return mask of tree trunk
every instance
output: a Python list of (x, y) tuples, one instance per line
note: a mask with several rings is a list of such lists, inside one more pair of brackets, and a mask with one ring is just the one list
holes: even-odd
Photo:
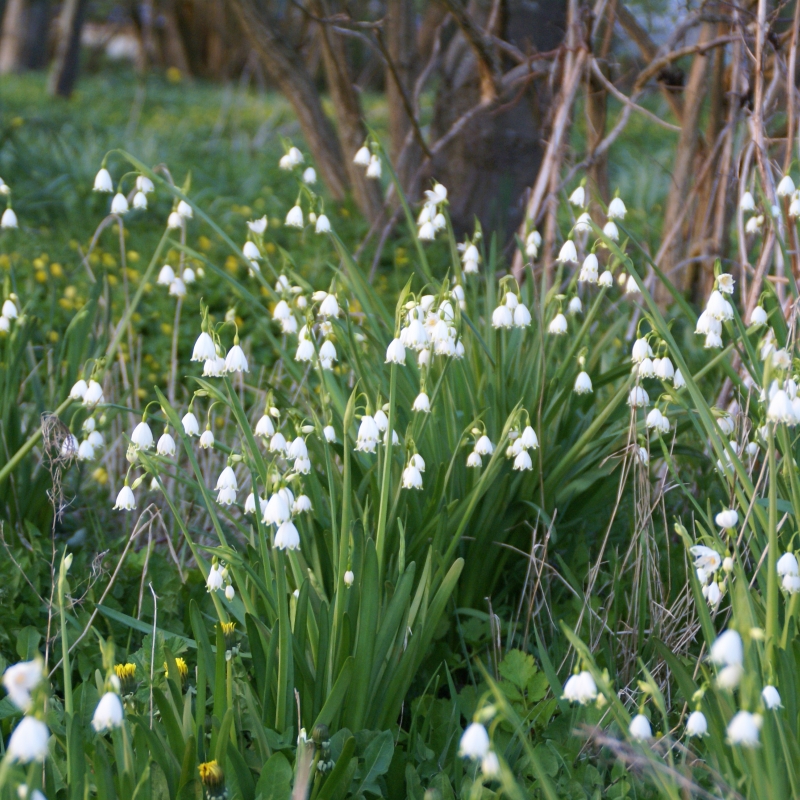
[[(706, 88), (708, 68), (708, 60), (705, 54), (698, 53), (694, 58), (684, 93), (682, 127), (677, 147), (663, 225), (663, 234), (667, 235), (676, 223), (683, 208), (691, 184), (692, 170), (697, 149), (699, 117)], [(675, 286), (681, 291), (685, 291), (687, 287), (687, 270), (683, 269), (678, 273), (670, 274), (683, 256), (684, 237), (677, 235), (673, 237), (672, 244), (665, 254), (661, 267), (670, 277)], [(704, 23), (701, 29), (699, 40), (701, 44), (709, 40), (713, 34), (713, 23)], [(666, 288), (658, 284), (656, 294), (658, 301), (665, 302), (669, 299)]]
[[(345, 49), (341, 37), (326, 24), (321, 23), (321, 45), (327, 85), (330, 92), (338, 123), (340, 140), (346, 167), (358, 206), (369, 221), (374, 222), (382, 213), (383, 200), (379, 182), (366, 178), (364, 168), (353, 163), (354, 154), (364, 145), (367, 135), (361, 111), (360, 101), (350, 77)], [(330, 17), (330, 12), (324, 0), (312, 0), (311, 7), (318, 18), (326, 19)]]
[(25, 42), (26, 0), (8, 0), (3, 17), (2, 34), (0, 38), (0, 74), (6, 74), (17, 71), (21, 68)]
[(385, 22), (388, 54), (394, 69), (386, 68), (386, 89), (389, 117), (389, 126), (391, 157), (399, 172), (400, 185), (407, 186), (419, 160), (420, 148), (415, 140), (409, 145), (410, 149), (403, 161), (402, 169), (398, 160), (412, 126), (403, 99), (403, 93), (408, 100), (412, 99), (417, 70), (417, 54), (413, 3), (406, 0), (388, 0)]
[(48, 91), (53, 96), (58, 96), (67, 98), (71, 95), (78, 77), (80, 53), (80, 38), (86, 6), (86, 0), (65, 0), (58, 22), (58, 36), (55, 57), (48, 80)]
[(28, 7), (23, 63), (24, 69), (37, 70), (46, 68), (50, 55), (48, 51), (48, 34), (51, 16), (49, 0), (32, 0)]
[(292, 105), (321, 177), (332, 197), (338, 201), (343, 200), (349, 187), (348, 174), (344, 167), (342, 152), (333, 126), (325, 114), (315, 87), (301, 59), (274, 27), (272, 22), (258, 11), (252, 0), (230, 0), (230, 4), (236, 15), (242, 31), (259, 57), (267, 73)]

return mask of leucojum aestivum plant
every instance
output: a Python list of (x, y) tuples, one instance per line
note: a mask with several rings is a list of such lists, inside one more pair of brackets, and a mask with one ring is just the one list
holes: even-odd
[[(509, 554), (495, 542), (523, 543), (534, 521), (556, 531), (562, 512), (576, 516), (614, 457), (643, 484), (664, 475), (683, 491), (694, 515), (672, 523), (696, 569), (689, 570), (691, 647), (678, 654), (659, 648), (672, 690), (640, 660), (638, 682), (617, 687), (609, 657), (587, 644), (598, 614), (562, 633), (572, 646), (574, 672), (556, 666), (537, 645), (551, 700), (537, 723), (519, 713), (519, 699), (486, 668), (463, 732), (459, 713), (438, 766), (461, 796), (480, 798), (482, 791), (563, 796), (534, 732), (564, 714), (645, 779), (648, 792), (677, 798), (699, 786), (761, 797), (796, 795), (799, 789), (795, 635), (800, 575), (794, 548), (800, 501), (793, 430), (800, 418), (795, 369), (794, 282), (787, 315), (770, 285), (745, 327), (735, 302), (735, 280), (717, 266), (713, 291), (699, 319), (680, 301), (675, 316), (702, 336), (708, 362), (694, 375), (668, 321), (643, 281), (644, 267), (669, 284), (626, 231), (623, 199), (610, 202), (602, 228), (587, 212), (589, 195), (582, 185), (569, 198), (579, 213), (560, 249), (554, 282), (501, 274), (497, 254), (478, 231), (459, 244), (451, 231), (446, 187), (433, 182), (416, 216), (402, 198), (413, 248), (413, 272), (390, 303), (369, 282), (329, 219), (301, 151), (291, 146), (280, 166), (299, 177), (297, 201), (287, 212), (284, 225), (327, 246), (325, 278), (313, 286), (288, 252), (268, 248), (267, 218), (250, 221), (239, 245), (186, 193), (125, 152), (110, 153), (96, 177), (94, 190), (113, 194), (110, 213), (118, 220), (147, 213), (148, 195), (164, 193), (174, 202), (161, 242), (106, 347), (87, 359), (57, 410), (70, 427), (60, 446), (65, 463), (94, 461), (107, 445), (102, 428), (135, 412), (114, 396), (113, 356), (151, 280), (196, 319), (195, 344), (185, 355), (173, 340), (173, 387), (155, 386), (127, 432), (125, 470), (116, 477), (114, 509), (125, 515), (154, 504), (176, 524), (208, 591), (188, 608), (192, 639), (117, 612), (112, 620), (128, 629), (127, 645), (79, 623), (70, 599), (70, 553), (63, 549), (56, 577), (58, 648), (8, 667), (2, 680), (18, 716), (0, 765), (3, 796), (136, 797), (310, 797), (314, 800), (390, 793), (389, 766), (416, 758), (408, 743), (418, 715), (409, 699), (415, 684), (440, 667), (426, 663), (446, 621), (478, 603), (502, 577)], [(701, 441), (727, 502), (712, 510), (683, 479), (675, 445), (680, 440)], [(189, 244), (194, 225), (216, 235), (249, 270), (247, 281), (237, 281)], [(99, 638), (102, 667), (77, 685), (72, 652), (92, 629)], [(735, 390), (722, 410), (701, 393), (702, 375), (723, 363)], [(392, 170), (377, 142), (368, 142), (355, 158), (372, 179)], [(231, 307), (221, 312), (202, 302), (203, 281), (212, 277), (228, 286)], [(520, 245), (532, 267), (543, 242), (533, 229)], [(20, 298), (7, 298), (1, 322), (13, 336)], [(235, 309), (240, 304), (267, 346), (257, 346)], [(751, 202), (749, 236), (767, 224)], [(632, 314), (636, 318), (629, 353), (619, 353)], [(180, 254), (180, 265), (162, 263), (167, 245)], [(115, 190), (110, 167), (122, 173)]]

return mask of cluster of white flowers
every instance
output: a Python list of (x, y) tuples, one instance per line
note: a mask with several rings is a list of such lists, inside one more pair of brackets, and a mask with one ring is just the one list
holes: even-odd
[[(756, 206), (753, 196), (750, 191), (745, 191), (742, 195), (739, 202), (739, 208), (742, 213), (746, 213), (751, 215), (745, 224), (745, 232), (748, 234), (755, 234), (760, 231), (764, 223), (764, 215), (756, 213)], [(794, 192), (794, 186), (792, 182), (790, 194)], [(789, 180), (791, 183), (791, 178), (786, 176)]]
[(404, 468), (402, 476), (402, 487), (405, 489), (423, 489), (423, 484), (422, 475), (425, 471), (425, 462), (421, 455), (417, 453), (413, 453), (409, 459), (406, 467)]
[(83, 405), (89, 408), (93, 408), (104, 402), (104, 397), (102, 388), (99, 382), (92, 377), (88, 382), (83, 379), (79, 379), (72, 387), (70, 391), (70, 398), (76, 401), (82, 401)]
[(226, 566), (221, 566), (215, 559), (212, 563), (208, 576), (206, 580), (207, 592), (212, 592), (223, 591), (227, 600), (232, 601), (235, 597), (235, 590), (232, 584), (231, 579), (230, 572)]
[(30, 661), (20, 662), (7, 668), (4, 673), (2, 681), (10, 702), (26, 714), (11, 734), (6, 750), (7, 754), (11, 761), (19, 762), (24, 764), (43, 761), (47, 754), (50, 735), (47, 725), (38, 717), (42, 709), (39, 703), (34, 704), (34, 694), (43, 681), (43, 662), (39, 657)]
[(529, 327), (531, 323), (531, 314), (527, 307), (522, 303), (518, 292), (507, 291), (504, 296), (500, 304), (494, 310), (492, 314), (492, 327), (499, 329), (511, 329), (512, 327), (523, 328)]
[(187, 286), (195, 282), (196, 278), (196, 272), (190, 267), (184, 268), (182, 272), (178, 270), (179, 275), (169, 264), (164, 264), (160, 270), (156, 281), (158, 285), (167, 286), (169, 295), (178, 298), (182, 298), (186, 296), (187, 290)]
[(462, 267), (465, 275), (478, 273), (481, 259), (480, 253), (476, 243), (480, 240), (481, 236), (480, 231), (476, 231), (475, 235), (471, 241), (468, 239), (463, 243), (458, 244), (457, 248), (461, 253)]
[(366, 177), (372, 179), (380, 179), (382, 172), (382, 167), (380, 159), (377, 153), (371, 152), (370, 147), (365, 143), (355, 154), (353, 161), (356, 165), (365, 167), (366, 171)]
[(538, 438), (532, 426), (528, 423), (520, 433), (518, 428), (512, 429), (509, 433), (509, 438), (511, 442), (506, 449), (506, 458), (514, 458), (513, 469), (519, 471), (525, 471), (532, 470), (533, 464), (531, 456), (529, 451), (538, 449), (539, 445)]
[(480, 761), (483, 778), (490, 780), (498, 777), (501, 770), (500, 762), (496, 752), (492, 749), (488, 732), (483, 724), (479, 722), (473, 722), (464, 731), (460, 740), (458, 753), (460, 757), (468, 758), (474, 761)]
[(729, 273), (721, 273), (716, 280), (716, 287), (712, 292), (709, 298), (705, 309), (698, 319), (695, 332), (696, 334), (705, 336), (705, 348), (710, 349), (722, 348), (722, 323), (734, 319), (734, 308), (725, 295), (733, 295), (735, 281)]
[[(436, 182), (431, 190), (426, 190), (425, 194), (426, 200), (417, 218), (418, 234), (419, 239), (423, 241), (431, 241), (435, 239), (437, 232), (446, 229), (447, 225), (446, 219), (441, 210), (447, 200), (447, 189), (441, 184)], [(477, 271), (477, 259), (469, 258), (473, 263), (467, 271)]]

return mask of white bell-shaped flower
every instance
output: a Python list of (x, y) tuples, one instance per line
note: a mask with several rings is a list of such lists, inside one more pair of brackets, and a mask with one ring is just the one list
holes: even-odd
[(212, 337), (206, 332), (202, 332), (196, 340), (193, 350), (191, 360), (204, 362), (210, 359), (216, 359), (216, 349)]
[(50, 736), (48, 727), (45, 723), (33, 717), (25, 716), (13, 731), (7, 745), (6, 752), (8, 759), (12, 762), (18, 762), (24, 764), (44, 761), (48, 751), (48, 744)]
[(617, 219), (624, 220), (627, 210), (624, 203), (620, 197), (614, 197), (609, 204), (607, 212), (607, 218), (610, 220)]
[(459, 748), (459, 756), (474, 759), (483, 759), (489, 751), (490, 743), (488, 733), (483, 725), (474, 721), (464, 732), (461, 738)]
[(109, 193), (113, 192), (113, 183), (109, 171), (104, 167), (97, 172), (94, 181), (93, 190), (100, 192)]
[(718, 666), (742, 666), (744, 657), (743, 642), (738, 632), (732, 629), (728, 629), (720, 634), (710, 648), (709, 661)]
[(72, 386), (69, 397), (74, 400), (82, 400), (87, 392), (87, 381), (80, 379)]
[(381, 162), (377, 154), (371, 155), (369, 164), (366, 171), (366, 177), (370, 179), (380, 179), (382, 172)]
[(590, 672), (584, 670), (577, 674), (571, 676), (564, 685), (563, 694), (563, 698), (569, 702), (583, 705), (587, 705), (593, 702), (597, 699), (598, 693), (596, 684)]
[(88, 383), (86, 391), (83, 397), (83, 404), (86, 406), (92, 407), (104, 402), (104, 397), (102, 388), (98, 382), (92, 379)]
[(628, 401), (628, 405), (633, 408), (646, 408), (649, 404), (649, 396), (643, 387), (639, 386), (634, 386), (630, 391)]
[(585, 205), (585, 191), (583, 186), (578, 186), (572, 193), (569, 197), (569, 202), (574, 206), (578, 208), (583, 208)]
[(317, 219), (315, 229), (315, 233), (320, 234), (325, 234), (331, 232), (331, 225), (328, 217), (324, 214), (320, 214)]
[(248, 362), (243, 350), (238, 344), (235, 344), (228, 353), (225, 359), (225, 368), (227, 372), (234, 373), (249, 372)]
[(193, 218), (193, 210), (191, 205), (184, 200), (180, 200), (176, 210), (179, 216), (187, 220)]
[(29, 711), (32, 703), (31, 693), (41, 682), (43, 675), (43, 663), (40, 658), (27, 661), (19, 662), (7, 668), (3, 674), (2, 682), (12, 703), (23, 712)]
[(164, 432), (157, 442), (156, 451), (158, 455), (166, 457), (173, 457), (176, 453), (176, 444), (174, 439), (168, 432)]
[(429, 413), (430, 411), (430, 401), (428, 395), (423, 391), (418, 394), (412, 406), (412, 410), (416, 412)]
[(213, 433), (210, 429), (206, 429), (201, 436), (199, 442), (200, 446), (204, 449), (208, 449), (213, 448), (214, 444), (214, 437)]
[(598, 285), (603, 288), (608, 288), (613, 286), (613, 275), (609, 270), (605, 270), (598, 279)]
[(635, 741), (644, 742), (652, 738), (652, 731), (650, 723), (647, 717), (642, 714), (637, 714), (631, 721), (629, 728), (629, 736)]
[(787, 174), (780, 181), (776, 189), (776, 193), (778, 197), (789, 197), (795, 193), (795, 186), (791, 177)]
[(705, 715), (699, 711), (694, 711), (688, 717), (686, 725), (686, 735), (689, 737), (702, 737), (707, 735), (708, 727), (707, 721)]
[(796, 557), (793, 552), (789, 551), (781, 556), (777, 562), (777, 574), (782, 577), (786, 575), (790, 575), (795, 576), (800, 575), (800, 568)]
[(731, 745), (737, 745), (747, 748), (756, 748), (759, 744), (759, 735), (763, 720), (760, 715), (751, 713), (746, 711), (739, 711), (731, 720), (727, 728), (727, 734), (728, 740)]
[(286, 226), (298, 228), (302, 229), (304, 227), (303, 212), (300, 205), (296, 203), (289, 211), (286, 216), (285, 221)]
[(551, 321), (548, 327), (548, 332), (553, 335), (562, 335), (566, 333), (568, 329), (566, 317), (559, 311)]
[(199, 435), (199, 424), (194, 414), (190, 410), (182, 419), (182, 424), (185, 434), (190, 437)]
[(95, 731), (102, 732), (121, 727), (123, 722), (123, 707), (119, 695), (114, 692), (106, 692), (99, 701), (94, 713), (91, 724)]
[(575, 393), (580, 395), (594, 392), (593, 389), (591, 378), (585, 371), (581, 371), (576, 378), (573, 389)]
[(353, 160), (355, 164), (365, 167), (369, 166), (371, 157), (371, 153), (368, 147), (364, 144), (356, 153)]
[(742, 195), (740, 199), (739, 205), (739, 209), (743, 212), (753, 212), (755, 209), (755, 204), (753, 196), (750, 191), (745, 191)]
[(135, 427), (133, 432), (131, 435), (131, 441), (137, 449), (147, 450), (153, 446), (154, 438), (151, 430), (148, 424), (143, 420)]
[(362, 417), (357, 435), (356, 451), (374, 453), (380, 438), (380, 431), (374, 419), (371, 415), (366, 415)]
[(170, 265), (166, 264), (160, 269), (157, 279), (157, 284), (168, 286), (175, 280), (175, 273), (173, 269)]
[(298, 550), (300, 546), (300, 538), (298, 530), (292, 521), (288, 520), (280, 525), (276, 532), (274, 541), (275, 547), (281, 550)]
[(115, 504), (113, 508), (116, 510), (133, 510), (136, 506), (135, 499), (131, 487), (125, 484), (120, 490), (117, 496)]
[(423, 485), (423, 480), (420, 472), (414, 465), (410, 464), (403, 470), (402, 479), (402, 487), (405, 489), (422, 489)]
[(563, 263), (577, 262), (578, 259), (577, 252), (574, 242), (570, 239), (565, 241), (560, 250), (557, 261)]
[(136, 189), (145, 195), (149, 194), (155, 191), (155, 187), (153, 181), (149, 178), (143, 175), (138, 175), (135, 183)]
[(782, 707), (781, 697), (776, 687), (767, 684), (762, 690), (761, 696), (765, 706), (769, 710), (774, 710)]
[(734, 530), (738, 524), (739, 518), (738, 512), (734, 509), (726, 509), (717, 514), (715, 517), (716, 524), (726, 530)]

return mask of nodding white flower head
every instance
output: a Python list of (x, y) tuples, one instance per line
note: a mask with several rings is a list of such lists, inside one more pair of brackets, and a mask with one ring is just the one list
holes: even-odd
[(261, 260), (262, 256), (258, 247), (254, 242), (248, 240), (243, 244), (242, 252), (245, 257), (250, 260)]
[(3, 685), (8, 693), (9, 698), (16, 707), (25, 712), (29, 711), (32, 703), (31, 694), (41, 681), (43, 676), (43, 663), (40, 658), (29, 661), (19, 662), (7, 668), (3, 674)]
[(305, 184), (310, 185), (314, 185), (317, 180), (317, 175), (315, 169), (312, 167), (307, 167), (304, 171), (302, 175), (302, 179)]
[(299, 362), (309, 362), (313, 360), (315, 353), (314, 343), (308, 339), (300, 339), (295, 355), (295, 360)]
[(61, 447), (61, 455), (66, 458), (72, 458), (77, 456), (79, 449), (79, 443), (77, 437), (70, 433), (63, 441)]
[(169, 295), (181, 298), (186, 297), (186, 287), (181, 277), (176, 277), (171, 283), (169, 287)]
[(83, 397), (83, 403), (85, 406), (92, 407), (104, 402), (104, 398), (102, 388), (98, 382), (92, 379), (88, 383), (86, 391)]
[(48, 752), (48, 744), (50, 735), (47, 725), (43, 722), (33, 717), (25, 716), (13, 731), (7, 746), (7, 754), (10, 761), (26, 764), (32, 762), (43, 762)]
[(619, 231), (617, 226), (611, 219), (603, 226), (603, 232), (606, 237), (611, 240), (615, 242), (619, 240)]
[(762, 726), (763, 719), (759, 714), (755, 714), (745, 711), (739, 711), (731, 720), (727, 728), (727, 734), (728, 740), (731, 745), (739, 745), (746, 748), (756, 748), (759, 744), (759, 733)]
[(87, 384), (85, 380), (79, 379), (72, 387), (70, 391), (70, 398), (74, 400), (82, 400), (87, 392)]
[(739, 209), (743, 212), (753, 212), (755, 209), (755, 204), (754, 199), (750, 191), (745, 191), (741, 197), (739, 204)]
[(800, 575), (800, 568), (796, 557), (793, 552), (788, 551), (779, 558), (777, 564), (777, 574), (782, 577), (787, 575), (796, 576)]
[(677, 369), (674, 374), (673, 383), (675, 389), (680, 389), (686, 386), (685, 380), (682, 375), (681, 370)]
[(325, 234), (331, 232), (331, 225), (328, 217), (324, 214), (320, 214), (317, 219), (315, 229), (316, 234)]
[(581, 371), (576, 378), (573, 389), (575, 393), (580, 395), (594, 392), (593, 389), (591, 378), (585, 371)]
[(466, 463), (467, 468), (479, 468), (482, 466), (482, 462), (481, 455), (474, 450), (468, 455)]
[(335, 442), (336, 438), (335, 428), (331, 425), (326, 425), (323, 430), (323, 435), (327, 443), (331, 443)]
[(287, 450), (287, 457), (291, 459), (306, 458), (308, 454), (307, 446), (304, 439), (300, 436), (299, 436), (290, 443), (288, 443)]
[(418, 468), (410, 463), (403, 471), (402, 478), (402, 487), (405, 489), (416, 489), (420, 490), (423, 486), (423, 482), (421, 473)]
[(123, 720), (123, 707), (119, 695), (114, 692), (106, 692), (100, 700), (95, 710), (91, 724), (95, 731), (102, 732), (121, 727)]
[(716, 665), (725, 667), (730, 666), (742, 666), (744, 657), (743, 642), (738, 632), (732, 629), (728, 629), (720, 634), (710, 648), (709, 660)]
[(518, 440), (523, 448), (530, 449), (537, 449), (539, 446), (538, 438), (532, 426), (528, 425), (524, 429)]
[(210, 429), (206, 429), (201, 436), (199, 442), (200, 446), (205, 449), (213, 448), (214, 444), (214, 437), (213, 433)]
[(335, 294), (329, 292), (321, 301), (318, 312), (319, 316), (328, 318), (329, 317), (337, 317), (339, 314), (339, 305)]
[(664, 417), (660, 410), (658, 408), (654, 408), (647, 414), (645, 424), (648, 429), (652, 429), (657, 431), (661, 431)]
[(467, 727), (461, 738), (459, 748), (459, 756), (474, 759), (483, 759), (489, 751), (490, 747), (490, 742), (487, 730), (482, 724), (474, 722)]
[(644, 742), (652, 738), (652, 731), (650, 723), (647, 717), (640, 713), (633, 717), (629, 726), (629, 736), (635, 741)]
[(126, 196), (118, 191), (112, 199), (111, 208), (111, 214), (126, 214), (129, 210), (129, 205)]
[(515, 457), (513, 467), (514, 470), (523, 471), (532, 470), (533, 468), (532, 458), (527, 450), (522, 449)]
[(480, 455), (491, 455), (494, 451), (494, 446), (488, 436), (484, 434), (477, 441), (473, 450)]
[(719, 290), (713, 290), (707, 303), (706, 310), (711, 316), (720, 321), (728, 321), (733, 319), (733, 309), (731, 305), (723, 296)]
[(250, 372), (247, 359), (241, 347), (236, 343), (228, 353), (225, 359), (225, 368), (227, 372), (232, 373)]
[(430, 401), (427, 394), (423, 391), (418, 394), (412, 406), (413, 411), (417, 412), (430, 413)]
[(113, 183), (109, 171), (104, 167), (97, 172), (94, 181), (93, 190), (95, 191), (109, 193), (113, 192)]
[(600, 287), (607, 288), (613, 286), (613, 278), (612, 274), (609, 270), (605, 270), (598, 279), (598, 284)]
[(508, 329), (513, 327), (513, 311), (506, 305), (500, 305), (493, 310), (492, 317), (492, 326), (497, 329), (507, 328)]
[(372, 154), (366, 171), (366, 177), (372, 179), (380, 179), (382, 172), (382, 168), (380, 159), (377, 154)]
[(553, 335), (562, 335), (566, 333), (568, 329), (568, 326), (566, 318), (560, 311), (551, 321), (548, 327), (548, 332)]
[(115, 504), (113, 508), (116, 510), (132, 510), (136, 508), (135, 498), (131, 487), (125, 484), (120, 490), (117, 496)]
[(445, 186), (440, 183), (436, 182), (432, 189), (424, 191), (427, 199), (428, 203), (435, 205), (439, 205), (447, 199), (448, 192)]
[(164, 432), (159, 439), (157, 443), (156, 450), (157, 454), (166, 457), (173, 457), (176, 453), (176, 444), (174, 439), (168, 432)]
[(182, 418), (182, 424), (185, 434), (190, 437), (199, 435), (199, 424), (195, 416), (191, 410)]
[(579, 274), (578, 281), (580, 282), (597, 283), (598, 279), (598, 275), (599, 263), (597, 257), (594, 253), (589, 253), (584, 260)]
[(374, 453), (380, 438), (380, 431), (373, 417), (369, 415), (362, 416), (357, 436), (356, 450), (370, 453)]
[(582, 313), (582, 304), (580, 298), (577, 296), (575, 296), (570, 299), (568, 306), (568, 312), (572, 315), (576, 315)]
[(271, 495), (264, 509), (263, 516), (263, 523), (268, 524), (280, 525), (291, 519), (291, 505), (289, 497), (279, 491)]
[(669, 381), (673, 380), (675, 373), (674, 367), (669, 357), (665, 356), (657, 360), (657, 364), (654, 362), (655, 377), (663, 381)]
[(652, 358), (653, 352), (646, 338), (637, 338), (632, 346), (631, 357), (631, 361), (634, 363), (640, 363), (647, 358)]
[(776, 424), (783, 423), (792, 426), (798, 422), (793, 409), (792, 403), (787, 393), (782, 389), (778, 389), (770, 401), (767, 412), (767, 420)]
[(206, 332), (201, 332), (195, 343), (192, 354), (191, 360), (204, 362), (217, 357), (216, 350), (212, 337)]
[(180, 200), (177, 207), (176, 211), (180, 217), (187, 220), (193, 218), (193, 210), (190, 204), (183, 200)]
[(763, 688), (761, 695), (765, 706), (769, 710), (773, 710), (782, 707), (781, 697), (775, 686), (768, 685)]
[(754, 216), (748, 219), (747, 223), (745, 225), (745, 232), (748, 234), (754, 234), (759, 232), (763, 224), (764, 220), (763, 214), (762, 215)]
[(369, 166), (371, 157), (371, 153), (368, 147), (364, 145), (357, 151), (353, 160), (355, 164), (365, 167)]
[(701, 545), (697, 545), (690, 548), (690, 552), (695, 557), (694, 565), (696, 569), (701, 569), (708, 574), (713, 574), (721, 567), (722, 559), (717, 551), (706, 546)]
[(734, 291), (735, 281), (730, 273), (721, 273), (717, 278), (717, 286), (720, 292), (727, 294), (732, 294)]
[(300, 547), (300, 538), (298, 530), (292, 521), (288, 520), (280, 525), (276, 532), (274, 541), (275, 547), (281, 550), (298, 550)]
[(149, 194), (155, 191), (155, 186), (151, 179), (143, 175), (138, 175), (135, 183), (136, 189), (145, 195)]
[(649, 404), (649, 396), (642, 386), (634, 386), (630, 391), (628, 401), (628, 405), (633, 408), (646, 408)]
[(795, 186), (791, 177), (787, 174), (782, 178), (777, 187), (776, 192), (778, 197), (789, 197), (795, 193)]
[(466, 273), (477, 273), (480, 260), (480, 254), (478, 249), (475, 244), (471, 243), (464, 249), (462, 257), (462, 262)]
[(232, 584), (228, 584), (225, 589), (225, 596), (228, 601), (232, 601), (235, 597), (235, 590)]
[(216, 563), (211, 567), (206, 583), (207, 587), (207, 591), (212, 592), (221, 590), (224, 585), (224, 577), (221, 569)]
[(788, 217), (795, 219), (800, 216), (800, 198), (796, 192), (792, 197), (792, 199), (789, 205), (788, 212)]
[(635, 294), (639, 293), (639, 287), (633, 275), (629, 275), (627, 279), (625, 287), (625, 294)]
[(577, 674), (571, 676), (564, 685), (563, 694), (563, 699), (573, 703), (578, 703), (581, 705), (587, 705), (595, 701), (598, 695), (597, 687), (593, 677), (590, 672), (584, 670)]
[(285, 219), (285, 225), (291, 227), (300, 228), (300, 229), (304, 227), (303, 211), (300, 205), (296, 204), (288, 212)]
[(423, 241), (431, 241), (435, 239), (436, 229), (431, 221), (425, 221), (420, 227), (418, 231), (418, 238)]
[(653, 378), (655, 375), (655, 366), (653, 360), (648, 357), (641, 361), (636, 369), (636, 374), (641, 378)]
[(255, 426), (255, 435), (268, 437), (274, 435), (274, 426), (269, 415), (265, 414), (264, 413)]
[(250, 231), (258, 235), (262, 235), (268, 227), (268, 221), (265, 214), (262, 218), (255, 220), (248, 221), (247, 225)]
[(256, 508), (255, 501), (255, 496), (253, 492), (250, 492), (247, 497), (245, 501), (244, 508), (244, 513), (255, 513)]
[(319, 355), (321, 360), (334, 361), (338, 360), (335, 346), (332, 341), (326, 339), (320, 347)]
[(783, 589), (788, 593), (793, 595), (794, 594), (800, 593), (800, 576), (790, 575), (785, 575), (782, 580), (781, 584)]
[(196, 279), (194, 270), (187, 266), (182, 273), (182, 279), (186, 285), (193, 283)]
[(394, 338), (387, 348), (386, 355), (386, 363), (403, 364), (405, 363), (405, 348), (402, 342), (399, 338)]
[(292, 505), (292, 513), (297, 514), (308, 512), (312, 510), (312, 504), (310, 498), (304, 494), (303, 495), (299, 495)]
[(563, 243), (556, 261), (563, 263), (576, 262), (578, 261), (577, 251), (574, 242), (570, 238)]
[(607, 217), (609, 220), (616, 219), (624, 220), (627, 210), (624, 203), (620, 197), (614, 197), (609, 204), (607, 212)]
[(160, 269), (156, 284), (168, 286), (175, 280), (175, 273), (173, 269), (170, 265), (166, 264)]
[(280, 432), (276, 432), (271, 438), (269, 448), (270, 452), (277, 452), (282, 453), (286, 451), (287, 447), (287, 443), (284, 435)]
[(572, 193), (569, 198), (569, 202), (574, 206), (582, 209), (585, 205), (585, 191), (583, 186), (578, 186)]
[(154, 440), (152, 432), (149, 426), (145, 421), (141, 421), (134, 429), (131, 435), (131, 440), (134, 446), (138, 449), (147, 450), (153, 446)]
[[(791, 354), (784, 348), (777, 349), (772, 352), (772, 363), (775, 368), (787, 370), (791, 367), (792, 361)], [(796, 394), (796, 389), (793, 394), (789, 392), (790, 399), (792, 399), (794, 394)]]
[(688, 716), (686, 727), (686, 735), (689, 737), (703, 737), (707, 735), (708, 727), (707, 721), (705, 715), (699, 711), (694, 711)]
[(218, 489), (217, 502), (221, 505), (229, 506), (236, 501), (236, 489), (229, 487)]
[(587, 233), (592, 230), (592, 221), (590, 215), (584, 211), (577, 219), (573, 229), (577, 233)]
[(738, 512), (734, 509), (724, 509), (715, 516), (715, 520), (717, 525), (724, 529), (729, 530), (735, 529), (738, 524), (739, 518)]
[(145, 194), (141, 191), (137, 191), (134, 196), (132, 205), (134, 209), (143, 210), (147, 210), (147, 199)]
[(352, 570), (349, 569), (344, 572), (343, 580), (346, 587), (349, 588), (353, 585), (354, 579), (354, 574)]
[(373, 418), (380, 432), (385, 432), (388, 428), (388, 418), (386, 414), (382, 409), (378, 409), (373, 416)]
[(481, 771), (484, 778), (491, 779), (499, 776), (501, 771), (499, 759), (496, 753), (490, 750), (481, 760)]
[(532, 318), (530, 312), (524, 304), (518, 303), (513, 312), (514, 326), (520, 328), (530, 327)]
[(236, 477), (232, 467), (226, 466), (221, 473), (215, 487), (216, 490), (225, 489), (229, 489), (238, 490), (238, 485)]

